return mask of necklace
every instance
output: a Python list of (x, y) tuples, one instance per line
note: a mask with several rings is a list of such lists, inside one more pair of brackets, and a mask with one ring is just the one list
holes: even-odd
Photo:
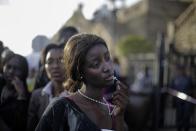
[[(83, 93), (79, 90), (78, 91), (79, 94), (87, 99), (96, 103), (98, 103), (102, 105), (107, 106), (109, 111), (109, 115), (112, 115), (114, 111), (114, 110), (116, 107), (116, 105), (111, 104), (107, 102), (105, 98), (103, 96), (103, 101), (104, 99), (105, 103), (94, 99), (90, 97), (89, 97)], [(110, 112), (110, 108), (113, 108), (112, 112), (111, 110)]]

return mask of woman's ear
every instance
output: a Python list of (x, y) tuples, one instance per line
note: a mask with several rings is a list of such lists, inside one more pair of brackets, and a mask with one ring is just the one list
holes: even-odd
[(84, 81), (84, 74), (80, 72), (79, 75), (79, 79), (80, 81)]

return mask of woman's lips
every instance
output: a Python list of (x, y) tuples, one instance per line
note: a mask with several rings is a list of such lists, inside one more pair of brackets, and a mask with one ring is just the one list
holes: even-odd
[(63, 75), (59, 72), (52, 72), (51, 75), (55, 77), (59, 77)]
[(114, 76), (112, 75), (106, 78), (104, 79), (107, 81), (114, 80)]

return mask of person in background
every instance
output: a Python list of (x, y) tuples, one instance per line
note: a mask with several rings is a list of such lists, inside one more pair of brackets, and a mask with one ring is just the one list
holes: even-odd
[(144, 131), (147, 126), (148, 122), (151, 120), (152, 114), (153, 99), (153, 86), (152, 75), (150, 71), (150, 67), (146, 65), (144, 66), (140, 69), (142, 70), (137, 73), (136, 78), (132, 85), (131, 85), (129, 90), (130, 92), (130, 97), (129, 95), (130, 103), (130, 109), (129, 107), (130, 112), (129, 114), (130, 116), (128, 118), (130, 122), (130, 126), (131, 130), (136, 131)]
[(0, 95), (0, 130), (3, 131), (23, 131), (26, 129), (27, 113), (28, 104), (29, 98), (29, 93), (28, 93), (26, 80), (28, 75), (28, 64), (26, 58), (20, 55), (16, 54), (12, 53), (14, 54), (11, 54), (6, 57), (5, 58), (3, 62), (3, 76), (5, 80), (5, 84), (0, 86), (3, 86), (3, 88)]
[(5, 46), (1, 47), (4, 48), (0, 51), (2, 51), (0, 54), (0, 95), (1, 93), (1, 92), (3, 88), (3, 87), (5, 84), (5, 80), (3, 76), (3, 64), (5, 60), (5, 58), (9, 56), (14, 54), (13, 50), (12, 52), (8, 47), (3, 47)]
[(1, 53), (1, 57), (0, 55), (1, 59), (0, 63), (1, 61), (0, 65), (1, 63), (1, 73), (3, 73), (3, 64), (6, 57), (15, 53), (7, 47), (4, 47)]
[[(190, 127), (190, 122), (193, 111), (193, 107), (192, 103), (190, 103), (179, 98), (173, 98), (174, 102), (174, 105), (176, 109), (176, 120), (177, 130), (180, 131), (189, 131)], [(193, 90), (193, 83), (191, 77), (186, 74), (185, 66), (183, 65), (177, 65), (176, 67), (177, 71), (175, 76), (172, 79), (170, 84), (170, 88), (174, 89), (183, 93), (184, 93), (189, 96), (192, 96)]]
[(43, 83), (45, 82), (43, 79), (41, 84), (40, 83), (38, 84), (35, 82), (37, 82), (35, 78), (36, 78), (36, 77), (39, 73), (41, 64), (40, 63), (40, 59), (42, 50), (49, 44), (49, 40), (46, 36), (42, 35), (37, 35), (32, 41), (32, 52), (26, 56), (29, 66), (29, 75), (27, 80), (28, 84), (29, 91), (31, 92), (33, 91), (35, 86), (38, 87), (39, 84), (41, 85)]
[(119, 81), (116, 82), (116, 89), (113, 94), (112, 103), (108, 103), (106, 99), (103, 96), (103, 90), (115, 84), (114, 72), (113, 63), (111, 59), (109, 51), (105, 41), (98, 36), (91, 34), (79, 34), (71, 37), (67, 43), (64, 49), (64, 59), (66, 70), (67, 79), (65, 84), (65, 88), (71, 92), (74, 92), (70, 96), (66, 97), (62, 97), (55, 100), (48, 106), (43, 115), (35, 131), (96, 131), (104, 130), (113, 131), (111, 130), (120, 131), (125, 131), (124, 115), (125, 109), (128, 102), (128, 89), (124, 84)]
[[(1, 55), (4, 49), (4, 45), (2, 41), (0, 41), (0, 56), (1, 58)], [(3, 63), (1, 61), (3, 60), (0, 58), (0, 73), (1, 75), (3, 71), (1, 63)]]
[(135, 92), (151, 93), (152, 93), (153, 84), (153, 80), (152, 75), (150, 71), (150, 67), (146, 66), (145, 66), (142, 71), (141, 71), (137, 73), (136, 78), (134, 82), (131, 86), (131, 89), (129, 89)]
[(60, 28), (58, 40), (59, 43), (63, 43), (65, 46), (65, 44), (71, 36), (72, 36), (79, 33), (76, 27), (72, 26), (67, 26), (63, 27), (61, 30)]
[(38, 72), (36, 76), (35, 77), (35, 83), (33, 89), (33, 91), (37, 89), (42, 88), (49, 82), (49, 79), (46, 73), (45, 66), (45, 59), (47, 52), (48, 54), (48, 49), (45, 48), (49, 48), (51, 44), (49, 44), (42, 50), (41, 54), (40, 61), (41, 64)]
[[(44, 58), (46, 54), (45, 53), (47, 52), (42, 52), (41, 59), (42, 59), (41, 62), (40, 68), (36, 76), (35, 81), (34, 88), (32, 89), (37, 89), (43, 87), (47, 84), (49, 80), (46, 73), (44, 65), (45, 63), (43, 61), (43, 56)], [(59, 31), (58, 44), (59, 45), (63, 48), (70, 37), (78, 33), (78, 30), (73, 26), (68, 26), (64, 27)]]
[(65, 70), (63, 56), (63, 49), (60, 45), (54, 44), (49, 44), (45, 49), (44, 51), (43, 51), (45, 55), (43, 56), (42, 60), (45, 66), (44, 67), (48, 77), (50, 81), (47, 83), (45, 87), (34, 90), (31, 97), (29, 107), (28, 114), (28, 118), (27, 131), (34, 131), (36, 126), (44, 111), (47, 106), (54, 97), (65, 96), (69, 95), (68, 94), (68, 92), (64, 89), (63, 85), (63, 81), (64, 83), (66, 77), (65, 74)]
[(39, 68), (40, 54), (41, 52), (46, 46), (49, 42), (49, 40), (46, 36), (42, 35), (37, 35), (37, 37), (36, 35), (34, 39), (33, 37), (32, 44), (32, 52), (26, 56), (29, 66), (29, 75), (32, 76), (36, 75), (36, 71), (37, 72)]
[(116, 77), (119, 77), (117, 78), (121, 77), (121, 74), (120, 63), (117, 57), (114, 57), (113, 60), (115, 73)]

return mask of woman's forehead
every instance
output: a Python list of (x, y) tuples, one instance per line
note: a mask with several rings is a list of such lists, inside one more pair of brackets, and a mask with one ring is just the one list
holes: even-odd
[(93, 58), (97, 57), (102, 56), (107, 53), (108, 53), (108, 50), (105, 45), (99, 44), (97, 45), (96, 45), (89, 49), (89, 50), (86, 55), (86, 58), (87, 60)]
[(18, 63), (22, 63), (22, 62), (19, 58), (14, 56), (15, 57), (10, 58), (6, 63), (10, 63), (18, 65)]
[(20, 58), (16, 57), (12, 57), (11, 59), (6, 62), (6, 65), (8, 65), (16, 67), (21, 70), (22, 70), (24, 66), (23, 67), (24, 64), (22, 60)]
[(48, 52), (46, 56), (46, 58), (53, 56), (59, 55), (63, 55), (63, 49), (59, 49), (61, 48), (57, 49), (52, 49), (49, 51)]

